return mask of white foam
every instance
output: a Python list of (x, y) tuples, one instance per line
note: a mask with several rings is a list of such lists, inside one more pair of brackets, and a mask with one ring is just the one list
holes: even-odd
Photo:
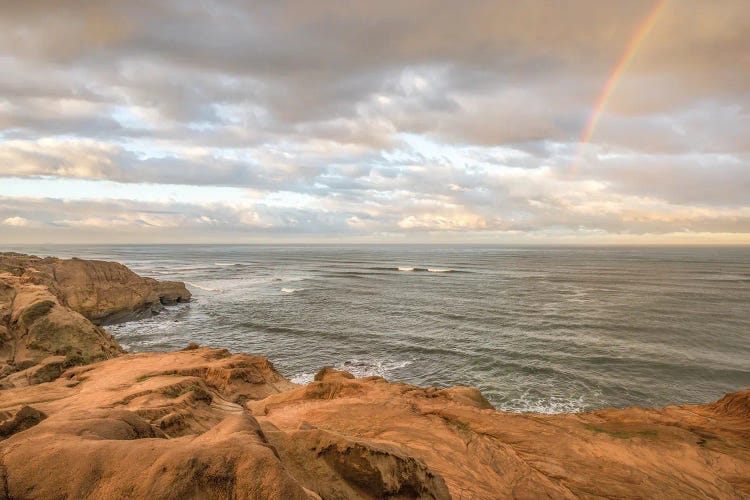
[[(357, 378), (361, 378), (373, 376), (378, 376), (386, 378), (391, 371), (406, 367), (412, 363), (412, 360), (390, 361), (378, 360), (372, 361), (368, 361), (353, 359), (348, 361), (338, 363), (334, 365), (335, 369), (349, 372)], [(303, 372), (297, 374), (290, 378), (290, 381), (297, 384), (305, 385), (311, 383), (314, 379), (314, 373), (307, 373)]]
[(295, 292), (303, 290), (304, 289), (287, 288), (283, 288), (280, 290), (284, 293), (295, 293)]
[(541, 397), (537, 395), (533, 395), (527, 391), (519, 397), (497, 405), (496, 409), (503, 411), (527, 413), (552, 414), (573, 413), (578, 413), (589, 410), (592, 406), (604, 406), (600, 391), (592, 391), (586, 394), (574, 395), (552, 395)]
[(414, 271), (414, 267), (398, 267), (398, 271), (403, 271), (407, 272)]
[(290, 381), (295, 384), (306, 385), (314, 381), (314, 373), (300, 373), (290, 378)]
[(233, 266), (237, 264), (238, 263), (229, 263), (219, 262), (215, 262), (214, 265), (219, 266)]
[(579, 413), (586, 410), (583, 402), (577, 401), (562, 401), (538, 400), (536, 401), (514, 401), (507, 404), (502, 404), (497, 407), (498, 410), (517, 413), (555, 414)]
[(452, 269), (442, 268), (427, 268), (428, 273), (429, 272), (438, 273), (445, 273), (454, 271)]
[(221, 291), (221, 289), (216, 288), (212, 288), (203, 286), (187, 281), (186, 280), (185, 284), (205, 291)]
[(412, 363), (412, 360), (392, 361), (376, 360), (372, 362), (353, 359), (353, 360), (335, 365), (336, 369), (348, 371), (358, 378), (374, 376), (386, 377), (391, 371), (406, 367)]

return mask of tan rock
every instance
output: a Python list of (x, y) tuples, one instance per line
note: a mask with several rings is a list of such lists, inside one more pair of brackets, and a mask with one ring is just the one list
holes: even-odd
[[(57, 297), (42, 285), (30, 284), (19, 277), (7, 274), (0, 274), (0, 287), (10, 288), (13, 292), (9, 298), (0, 302), (0, 311), (4, 312), (2, 317), (4, 334), (0, 341), (0, 374), (23, 370), (50, 356), (77, 356), (83, 359), (91, 360), (104, 359), (120, 354), (122, 350), (113, 337), (80, 314), (60, 304)], [(10, 381), (6, 378), (0, 384), (7, 385)]]
[(118, 498), (355, 498), (448, 498), (447, 486), (421, 461), (404, 453), (397, 446), (360, 440), (318, 430), (296, 432), (282, 438), (275, 429), (276, 439), (290, 444), (281, 453), (270, 441), (261, 423), (236, 400), (255, 400), (297, 388), (278, 374), (266, 359), (248, 355), (230, 355), (224, 350), (201, 348), (172, 353), (127, 355), (95, 364), (72, 368), (53, 382), (3, 391), (0, 411), (9, 414), (32, 401), (48, 417), (0, 442), (0, 454), (9, 496), (31, 498)]
[(189, 301), (191, 296), (182, 282), (160, 282), (151, 278), (140, 277), (123, 265), (118, 263), (91, 260), (44, 258), (12, 253), (2, 253), (0, 257), (0, 270), (18, 276), (28, 283), (40, 285), (58, 298), (59, 303), (74, 310), (97, 324), (104, 324), (144, 317), (159, 311), (165, 305)]
[(29, 406), (24, 406), (17, 411), (13, 412), (3, 412), (4, 418), (0, 419), (0, 438), (4, 438), (16, 433), (23, 431), (37, 424), (47, 417), (45, 414)]
[(141, 278), (121, 264), (106, 262), (69, 259), (40, 258), (16, 253), (0, 253), (0, 387), (22, 383), (42, 382), (56, 370), (52, 367), (47, 367), (35, 377), (27, 373), (25, 378), (9, 377), (12, 373), (24, 370), (50, 356), (66, 356), (69, 363), (84, 363), (116, 356), (123, 352), (113, 337), (96, 324), (138, 317), (156, 312), (164, 305), (190, 300), (190, 295), (182, 283), (157, 281), (149, 278)]
[(746, 498), (750, 492), (750, 391), (731, 394), (711, 405), (645, 409), (635, 408), (568, 415), (512, 414), (489, 409), (472, 388), (423, 389), (374, 377), (354, 379), (344, 372), (328, 370), (306, 387), (287, 382), (266, 359), (206, 347), (169, 353), (129, 354), (90, 365), (70, 368), (54, 381), (0, 391), (0, 420), (28, 405), (48, 417), (0, 442), (0, 463), (4, 466), (10, 497), (165, 498), (450, 498), (607, 498)]

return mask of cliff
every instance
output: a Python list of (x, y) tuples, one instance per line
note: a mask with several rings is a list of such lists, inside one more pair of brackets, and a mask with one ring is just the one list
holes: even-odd
[[(182, 283), (157, 281), (153, 279), (140, 277), (119, 263), (73, 259), (42, 258), (14, 253), (0, 253), (0, 378), (33, 367), (49, 356), (63, 356), (63, 361), (55, 364), (59, 368), (61, 363), (74, 364), (110, 358), (124, 352), (115, 340), (98, 325), (132, 319), (156, 313), (165, 305), (191, 300), (190, 294)], [(45, 366), (50, 370), (51, 359)]]
[[(494, 410), (476, 389), (463, 387), (445, 389), (420, 388), (375, 377), (357, 379), (345, 372), (322, 368), (312, 383), (302, 387), (285, 380), (265, 358), (192, 345), (172, 353), (111, 354), (111, 358), (47, 374), (45, 381), (29, 378), (0, 391), (0, 499), (11, 498), (433, 498), (747, 498), (750, 494), (750, 391), (735, 392), (710, 405), (651, 409), (633, 408), (564, 415), (513, 414)], [(54, 291), (55, 307), (73, 312)]]

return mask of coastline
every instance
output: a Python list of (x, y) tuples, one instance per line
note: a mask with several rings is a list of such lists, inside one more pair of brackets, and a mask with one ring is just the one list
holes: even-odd
[(492, 409), (478, 390), (466, 387), (420, 388), (375, 377), (357, 379), (347, 372), (323, 368), (307, 386), (285, 380), (265, 358), (192, 345), (177, 352), (128, 354), (98, 325), (155, 313), (163, 305), (190, 299), (184, 285), (141, 278), (119, 264), (96, 261), (32, 259), (16, 254), (0, 254), (0, 266), (3, 354), (7, 362), (0, 378), (0, 498), (90, 497), (215, 498), (491, 498), (510, 496), (576, 498), (614, 495), (622, 498), (711, 496), (736, 499), (750, 495), (750, 390), (732, 393), (712, 404), (647, 409), (639, 408), (552, 415), (506, 413)]

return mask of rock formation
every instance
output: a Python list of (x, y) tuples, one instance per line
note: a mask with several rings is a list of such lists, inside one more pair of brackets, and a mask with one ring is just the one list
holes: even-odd
[(0, 258), (0, 377), (28, 369), (49, 356), (63, 356), (53, 367), (49, 362), (45, 368), (46, 372), (39, 373), (37, 368), (25, 375), (43, 378), (66, 364), (75, 364), (113, 357), (123, 352), (116, 341), (98, 325), (142, 317), (157, 312), (165, 305), (190, 300), (190, 294), (182, 283), (157, 281), (149, 278), (142, 278), (119, 263), (73, 259), (42, 258), (14, 253), (1, 253)]
[[(173, 353), (122, 354), (90, 364), (67, 366), (64, 356), (51, 356), (33, 366), (36, 375), (13, 373), (0, 394), (0, 499), (31, 498), (265, 498), (280, 499), (411, 498), (434, 499), (556, 498), (750, 498), (750, 390), (730, 394), (713, 404), (652, 409), (633, 408), (564, 415), (513, 414), (494, 410), (475, 388), (459, 387), (446, 389), (420, 388), (375, 377), (357, 379), (347, 372), (323, 368), (309, 385), (299, 386), (284, 379), (265, 358), (194, 345)], [(48, 283), (53, 308), (73, 312), (67, 304), (92, 304), (81, 296), (77, 302), (61, 298)], [(109, 299), (108, 310), (122, 310), (115, 299)], [(136, 309), (128, 298), (127, 309)]]

